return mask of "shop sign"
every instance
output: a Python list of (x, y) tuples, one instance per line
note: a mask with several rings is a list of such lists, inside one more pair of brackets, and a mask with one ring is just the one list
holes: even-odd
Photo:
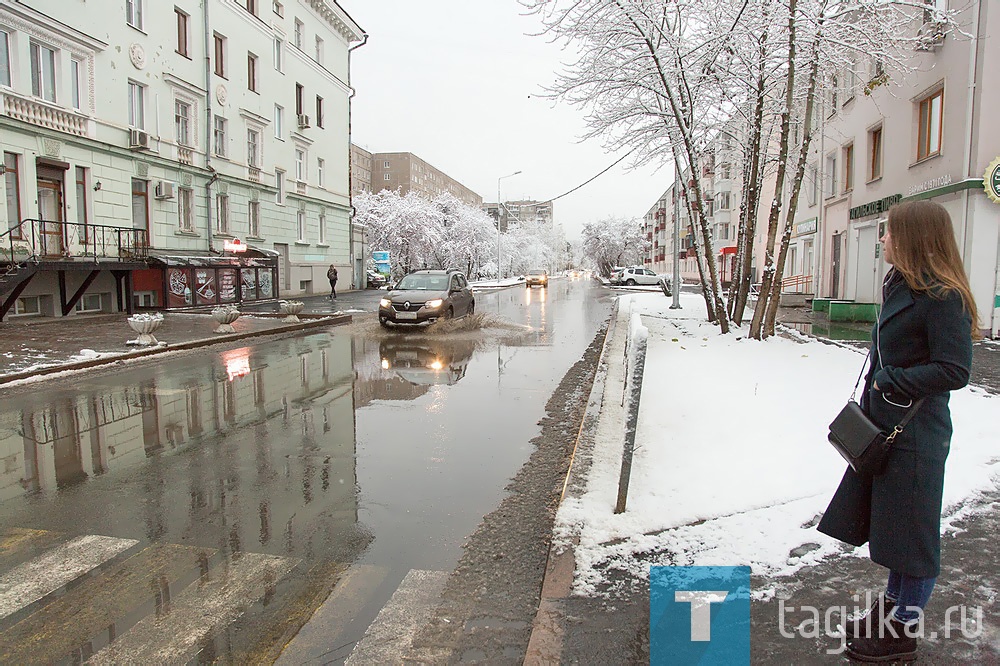
[(889, 208), (899, 202), (902, 198), (902, 194), (897, 194), (885, 198), (855, 207), (851, 208), (849, 216), (850, 220), (881, 214), (887, 212)]
[(907, 197), (911, 197), (918, 194), (942, 187), (945, 187), (952, 184), (953, 180), (952, 175), (949, 174), (935, 178), (930, 179), (921, 183), (909, 186)]
[(816, 232), (818, 228), (818, 218), (814, 217), (796, 224), (796, 235), (802, 235)]
[(984, 176), (984, 187), (988, 197), (995, 203), (1000, 203), (1000, 157), (998, 157), (989, 166)]

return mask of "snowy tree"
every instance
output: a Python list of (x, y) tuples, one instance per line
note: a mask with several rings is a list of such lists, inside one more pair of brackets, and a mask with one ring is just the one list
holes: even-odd
[(649, 246), (643, 228), (643, 224), (636, 218), (610, 217), (599, 221), (585, 224), (582, 233), (582, 253), (595, 264), (599, 273), (606, 277), (610, 277), (612, 267), (634, 265), (640, 263)]

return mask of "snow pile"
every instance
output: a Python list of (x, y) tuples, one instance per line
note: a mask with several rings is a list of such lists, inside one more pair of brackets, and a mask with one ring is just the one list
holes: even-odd
[[(757, 574), (784, 575), (844, 550), (841, 544), (815, 530), (816, 517), (824, 510), (846, 467), (826, 439), (828, 424), (848, 398), (865, 359), (864, 350), (774, 336), (763, 343), (747, 338), (743, 329), (724, 336), (704, 320), (705, 306), (700, 296), (682, 294), (683, 310), (672, 311), (663, 295), (631, 295), (633, 318), (640, 316), (649, 336), (627, 512), (613, 515), (623, 446), (618, 437), (598, 437), (586, 493), (580, 498), (568, 498), (559, 509), (556, 534), (578, 536), (576, 592), (594, 595), (609, 569), (620, 569), (644, 579), (651, 564), (698, 565), (751, 565)], [(955, 435), (946, 478), (944, 526), (968, 512), (977, 491), (994, 487), (1000, 467), (993, 428), (998, 399), (974, 387), (951, 394)], [(866, 555), (866, 546), (850, 554)]]

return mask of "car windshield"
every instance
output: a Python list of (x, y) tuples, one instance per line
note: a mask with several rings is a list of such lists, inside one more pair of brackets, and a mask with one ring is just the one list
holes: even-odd
[(546, 271), (539, 269), (533, 269), (529, 271), (530, 276), (531, 275), (544, 275)]
[(447, 276), (443, 275), (417, 274), (411, 274), (403, 278), (398, 285), (398, 289), (403, 290), (429, 290), (442, 291), (447, 288), (448, 281)]

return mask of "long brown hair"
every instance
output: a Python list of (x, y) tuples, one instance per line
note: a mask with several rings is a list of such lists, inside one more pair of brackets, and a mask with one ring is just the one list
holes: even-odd
[(946, 209), (938, 203), (924, 200), (896, 204), (890, 209), (887, 223), (892, 246), (891, 255), (894, 268), (899, 271), (913, 291), (924, 292), (939, 298), (945, 293), (955, 291), (960, 294), (965, 310), (972, 316), (972, 333), (975, 338), (979, 333), (978, 312), (956, 242), (951, 219)]

